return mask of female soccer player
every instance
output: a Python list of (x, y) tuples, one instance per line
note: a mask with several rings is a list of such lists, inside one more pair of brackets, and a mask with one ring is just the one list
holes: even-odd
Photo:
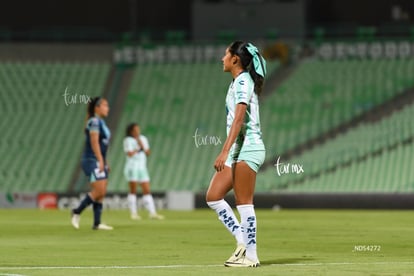
[(102, 203), (106, 193), (108, 173), (109, 169), (106, 160), (106, 154), (110, 138), (110, 132), (103, 119), (103, 118), (108, 116), (109, 110), (109, 106), (107, 100), (100, 97), (96, 97), (91, 100), (88, 105), (88, 118), (85, 129), (86, 141), (85, 150), (82, 159), (82, 168), (89, 179), (91, 186), (91, 190), (80, 203), (78, 207), (72, 210), (72, 216), (71, 223), (75, 229), (79, 229), (80, 213), (91, 204), (93, 205), (94, 221), (92, 229), (97, 230), (112, 230), (113, 227), (101, 223)]
[[(256, 267), (260, 265), (256, 249), (256, 217), (253, 202), (256, 175), (265, 158), (265, 149), (261, 135), (258, 100), (266, 72), (266, 63), (254, 45), (240, 41), (235, 41), (227, 49), (222, 59), (224, 72), (230, 72), (233, 78), (228, 90), (226, 100), (227, 122), (227, 137), (222, 149), (215, 161), (214, 166), (216, 172), (212, 178), (206, 197), (207, 204), (217, 213), (219, 219), (235, 238), (237, 243), (237, 248), (231, 257), (225, 262), (225, 266), (236, 267)], [(224, 199), (225, 195), (233, 188), (234, 191), (237, 208), (240, 215), (240, 223), (236, 217), (232, 209)]]
[(137, 198), (136, 194), (137, 190), (137, 184), (140, 183), (143, 194), (142, 199), (145, 207), (149, 212), (149, 217), (153, 219), (164, 219), (162, 215), (157, 214), (153, 198), (150, 191), (150, 179), (146, 163), (147, 162), (147, 158), (150, 154), (150, 150), (148, 140), (145, 136), (141, 134), (139, 126), (135, 123), (130, 123), (126, 129), (126, 136), (124, 139), (124, 151), (127, 156), (124, 172), (125, 177), (129, 183), (128, 205), (129, 207), (132, 219), (137, 220), (141, 219), (137, 212)]

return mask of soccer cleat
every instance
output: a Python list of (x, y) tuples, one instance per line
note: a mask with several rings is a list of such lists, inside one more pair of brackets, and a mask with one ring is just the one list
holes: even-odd
[(141, 217), (137, 214), (131, 214), (131, 219), (134, 220), (141, 220)]
[(165, 219), (165, 217), (159, 214), (155, 213), (156, 214), (150, 214), (149, 217), (151, 219), (161, 220)]
[(101, 223), (101, 224), (93, 226), (93, 228), (91, 229), (96, 230), (113, 230), (113, 227)]
[[(259, 261), (253, 261), (247, 258), (246, 256), (246, 252), (245, 249), (242, 255), (241, 253), (241, 257), (239, 257), (234, 261), (232, 262), (226, 261), (224, 265), (227, 267), (259, 267), (260, 265)], [(230, 257), (231, 258), (234, 256)], [(237, 253), (236, 251), (235, 253)]]
[(74, 214), (74, 210), (72, 210), (71, 215), (71, 222), (72, 226), (76, 229), (79, 229), (80, 215), (75, 213)]
[(230, 257), (225, 263), (233, 263), (238, 261), (239, 259), (244, 258), (246, 251), (246, 249), (244, 245), (243, 244), (239, 244), (234, 252)]
[(225, 265), (227, 267), (259, 267), (260, 265), (259, 261), (252, 261), (245, 257), (245, 258), (239, 260), (235, 262), (231, 263), (226, 262)]

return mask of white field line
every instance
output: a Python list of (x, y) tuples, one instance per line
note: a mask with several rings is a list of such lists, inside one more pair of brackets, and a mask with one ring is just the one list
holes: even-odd
[[(19, 267), (13, 266), (0, 266), (0, 270), (66, 270), (64, 269), (75, 270), (77, 269), (82, 270), (105, 269), (152, 269), (175, 268), (192, 268), (215, 267), (223, 267), (225, 266), (216, 264), (198, 265), (196, 264), (192, 265), (188, 264), (188, 265), (182, 264), (184, 265), (171, 265), (135, 266), (23, 266)], [(263, 265), (264, 267), (267, 266), (343, 266), (366, 265), (414, 265), (414, 261), (408, 261), (406, 262), (346, 262), (320, 263), (301, 263), (281, 264), (277, 264)]]

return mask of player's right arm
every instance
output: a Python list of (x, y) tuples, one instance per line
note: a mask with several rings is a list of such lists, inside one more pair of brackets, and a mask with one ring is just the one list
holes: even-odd
[(100, 146), (99, 139), (100, 130), (99, 125), (99, 120), (96, 118), (91, 118), (88, 124), (90, 140), (92, 150), (99, 164), (99, 170), (100, 172), (104, 171), (104, 166), (105, 166)]
[(124, 141), (124, 151), (127, 155), (128, 157), (132, 157), (134, 155), (140, 151), (138, 149), (134, 149), (134, 145), (132, 144), (130, 139), (126, 138)]
[(231, 147), (234, 143), (236, 139), (239, 134), (244, 121), (247, 105), (243, 103), (240, 103), (236, 105), (235, 117), (232, 124), (228, 135), (225, 141), (221, 152), (216, 159), (214, 164), (214, 168), (215, 168), (217, 172), (219, 172), (223, 170)]
[(90, 131), (90, 139), (92, 151), (94, 152), (95, 156), (96, 157), (99, 164), (99, 170), (100, 172), (104, 171), (104, 162), (100, 147), (99, 140), (99, 132), (94, 131)]

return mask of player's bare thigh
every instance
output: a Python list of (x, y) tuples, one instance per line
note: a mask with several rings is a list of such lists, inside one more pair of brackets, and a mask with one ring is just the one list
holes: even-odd
[(236, 205), (253, 204), (253, 200), (255, 187), (256, 177), (256, 172), (249, 167), (246, 162), (242, 161), (233, 164), (233, 187), (236, 201)]
[(207, 202), (211, 201), (215, 201), (223, 199), (225, 196), (232, 188), (233, 183), (232, 182), (232, 170), (229, 166), (225, 166), (223, 170), (219, 172), (215, 172), (215, 173), (212, 178), (206, 195), (206, 200)]

